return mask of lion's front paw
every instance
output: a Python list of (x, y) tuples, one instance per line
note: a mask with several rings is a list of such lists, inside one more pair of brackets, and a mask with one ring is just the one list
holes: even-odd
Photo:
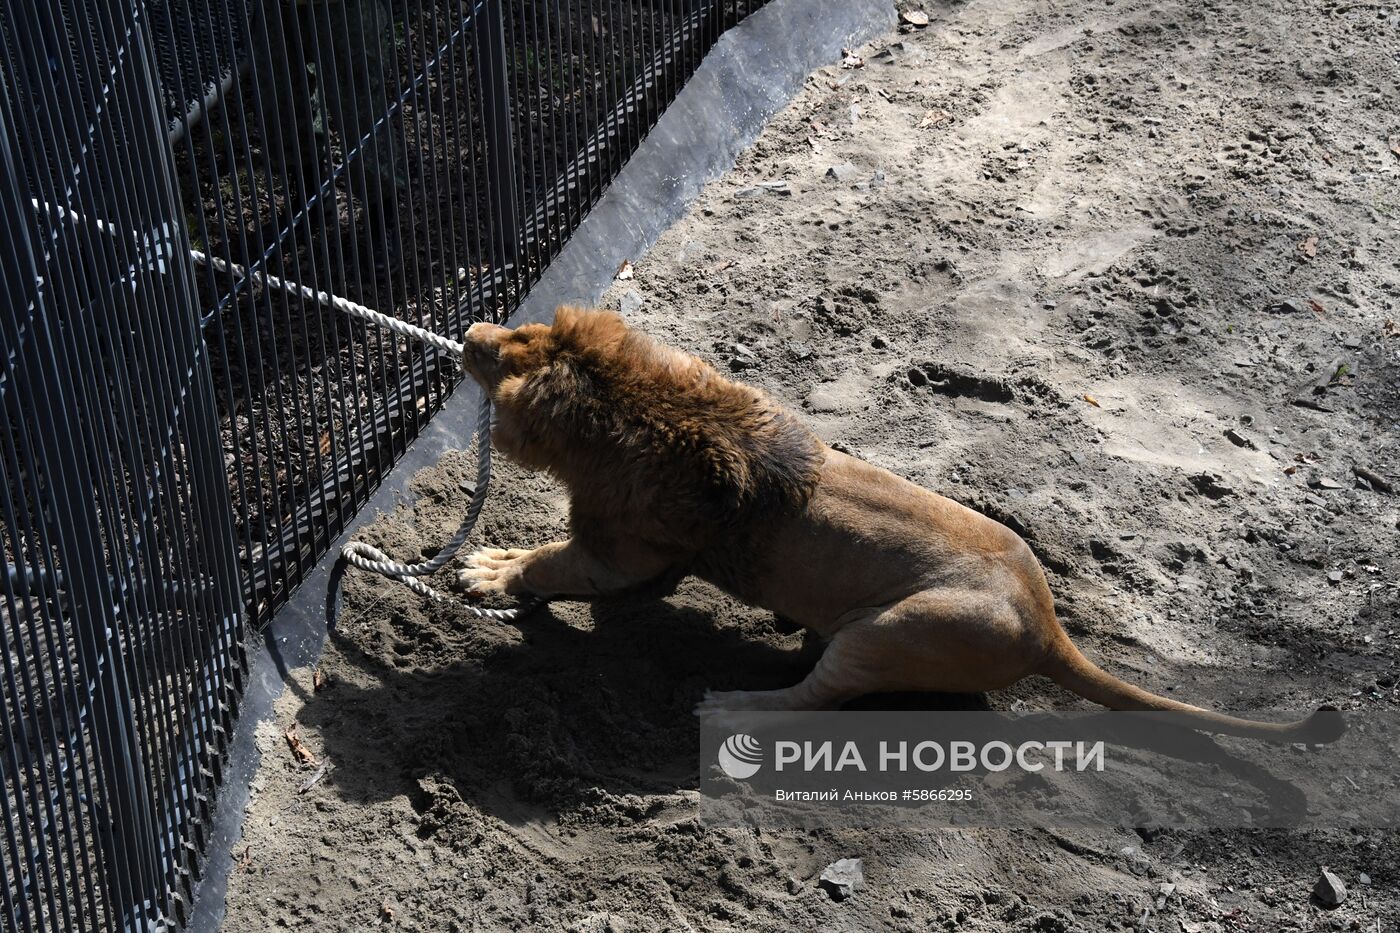
[(526, 549), (507, 549), (483, 548), (467, 557), (467, 567), (457, 573), (457, 585), (472, 594), (481, 595), (493, 594), (522, 595), (528, 592), (523, 577), (526, 562), (533, 551)]

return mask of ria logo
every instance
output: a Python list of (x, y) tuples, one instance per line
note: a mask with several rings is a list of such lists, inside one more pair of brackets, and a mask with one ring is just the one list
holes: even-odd
[(761, 743), (750, 735), (739, 733), (730, 736), (722, 745), (718, 753), (718, 763), (725, 774), (736, 780), (743, 780), (751, 777), (761, 769), (763, 758), (763, 751)]

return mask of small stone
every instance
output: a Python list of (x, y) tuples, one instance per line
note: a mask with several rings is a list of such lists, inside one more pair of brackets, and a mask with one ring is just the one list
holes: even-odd
[(1257, 449), (1255, 443), (1249, 438), (1232, 427), (1224, 432), (1224, 436), (1232, 443), (1239, 447), (1249, 449)]
[(921, 28), (926, 27), (929, 23), (929, 18), (926, 12), (919, 10), (910, 10), (903, 13), (901, 17), (902, 22), (916, 28)]
[(877, 331), (871, 334), (870, 342), (870, 346), (875, 349), (882, 349), (888, 347), (888, 339), (881, 333)]
[(845, 407), (845, 402), (838, 393), (825, 386), (817, 386), (808, 395), (807, 402), (809, 409), (816, 413), (833, 413), (841, 411)]
[(734, 343), (731, 348), (732, 354), (729, 362), (731, 369), (736, 371), (750, 368), (758, 364), (758, 356), (750, 347), (741, 343)]
[(1204, 472), (1190, 477), (1193, 486), (1201, 493), (1211, 499), (1216, 500), (1235, 493), (1235, 489), (1224, 482), (1223, 478), (1215, 474)]
[(917, 63), (925, 59), (926, 55), (922, 49), (908, 45), (902, 41), (897, 41), (891, 43), (873, 56), (871, 60), (878, 63), (888, 65), (906, 61), (913, 63)]
[(787, 348), (789, 356), (795, 361), (802, 361), (812, 357), (814, 352), (808, 343), (798, 340), (788, 341)]
[(775, 196), (790, 197), (793, 193), (790, 182), (783, 180), (762, 182), (754, 186), (741, 189), (734, 194), (735, 199), (752, 199), (770, 195)]
[(1322, 906), (1329, 908), (1339, 907), (1345, 900), (1347, 896), (1347, 889), (1340, 877), (1324, 868), (1313, 889), (1313, 895)]
[(1107, 542), (1101, 539), (1094, 538), (1089, 540), (1089, 547), (1091, 555), (1094, 559), (1102, 562), (1106, 562), (1114, 560), (1120, 556), (1114, 548)]
[(629, 316), (634, 314), (644, 306), (644, 300), (640, 294), (634, 289), (630, 289), (621, 296), (619, 304), (620, 313), (624, 316)]
[(1128, 846), (1120, 849), (1120, 854), (1126, 859), (1128, 868), (1131, 873), (1138, 876), (1147, 875), (1151, 870), (1151, 864), (1140, 848), (1136, 846)]
[(1327, 476), (1319, 476), (1309, 481), (1309, 486), (1316, 489), (1331, 490), (1343, 489), (1345, 487), (1339, 481)]
[(876, 170), (872, 175), (868, 183), (870, 188), (874, 189), (883, 188), (886, 184), (886, 176), (882, 170)]
[(833, 179), (838, 182), (843, 183), (851, 181), (857, 175), (858, 170), (850, 161), (839, 165), (829, 167), (826, 173), (826, 177)]
[(1344, 573), (1341, 571), (1333, 571), (1328, 574), (1329, 581), (1334, 584), (1339, 584), (1343, 582), (1344, 578)]
[(686, 264), (702, 255), (704, 251), (702, 244), (693, 239), (686, 239), (677, 252), (676, 257), (676, 261), (681, 264)]
[(789, 877), (786, 884), (786, 888), (789, 894), (796, 895), (801, 892), (803, 885), (801, 881), (794, 877)]
[(1359, 883), (1364, 886), (1370, 886), (1372, 882), (1368, 873), (1360, 872), (1358, 878)]
[(1394, 493), (1394, 486), (1385, 477), (1366, 467), (1359, 465), (1353, 465), (1353, 472), (1359, 482), (1363, 481), (1367, 483), (1370, 488), (1383, 493)]
[(839, 860), (827, 866), (820, 875), (820, 884), (833, 900), (842, 901), (850, 897), (854, 892), (857, 886), (863, 883), (863, 860), (859, 858), (849, 858)]

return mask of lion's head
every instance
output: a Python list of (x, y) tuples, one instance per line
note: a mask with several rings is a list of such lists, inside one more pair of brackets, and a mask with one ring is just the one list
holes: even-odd
[(581, 507), (607, 517), (663, 515), (679, 535), (693, 537), (700, 528), (715, 528), (745, 519), (763, 508), (806, 500), (823, 450), (819, 442), (795, 419), (755, 389), (728, 381), (703, 361), (659, 344), (627, 326), (618, 314), (564, 306), (557, 309), (552, 325), (529, 324), (513, 329), (478, 323), (468, 330), (464, 367), (492, 397), (497, 415), (496, 443), (504, 454), (528, 468), (549, 470), (570, 488), (576, 513)]

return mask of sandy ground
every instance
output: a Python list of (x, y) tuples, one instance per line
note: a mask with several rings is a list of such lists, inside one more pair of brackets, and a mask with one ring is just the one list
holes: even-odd
[[(1231, 709), (1395, 708), (1400, 594), (1400, 498), (1358, 478), (1357, 467), (1400, 485), (1400, 387), (1399, 150), (1400, 7), (1366, 3), (981, 0), (929, 8), (931, 25), (859, 49), (865, 67), (822, 69), (752, 148), (609, 294), (636, 324), (772, 392), (832, 443), (999, 518), (1025, 535), (1045, 563), (1066, 625), (1088, 654), (1146, 686)], [(340, 628), (323, 661), (321, 690), (303, 670), (261, 737), (263, 755), (229, 896), (228, 930), (854, 930), (1390, 930), (1400, 923), (1400, 837), (1371, 830), (1325, 832), (705, 831), (694, 822), (697, 726), (690, 710), (704, 689), (783, 687), (813, 663), (799, 635), (691, 580), (670, 597), (555, 604), (512, 628), (474, 623), (451, 605), (428, 607), (402, 587), (352, 574)], [(459, 518), (471, 463), (460, 454), (417, 477), (417, 501), (376, 524), (370, 538), (407, 558), (443, 542)], [(561, 535), (565, 502), (556, 485), (506, 468), (480, 528), (487, 543), (534, 545)], [(864, 857), (867, 882), (840, 904), (815, 885), (822, 866), (842, 856)], [(987, 698), (993, 708), (1083, 706), (1048, 683), (1031, 681)], [(1320, 910), (1308, 894), (1324, 864), (1352, 889), (1340, 909)], [(294, 761), (281, 732), (292, 726), (326, 770)]]

